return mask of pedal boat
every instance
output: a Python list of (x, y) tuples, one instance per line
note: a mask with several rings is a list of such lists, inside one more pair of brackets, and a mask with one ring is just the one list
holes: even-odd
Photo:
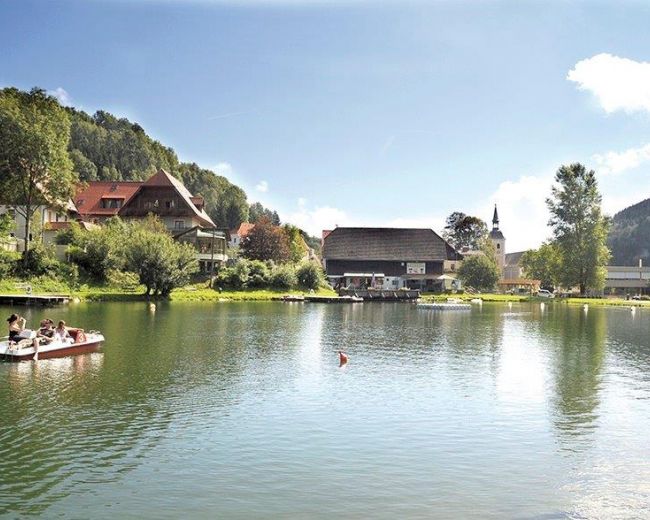
[[(90, 352), (98, 349), (100, 345), (105, 339), (101, 332), (96, 331), (84, 332), (83, 329), (67, 329), (73, 340), (68, 339), (63, 341), (56, 339), (49, 343), (40, 344), (38, 348), (38, 360), (44, 359), (62, 357)], [(8, 338), (4, 338), (0, 343), (0, 359), (8, 361), (23, 361), (34, 359), (35, 350), (31, 339), (24, 339), (16, 343), (8, 341)]]

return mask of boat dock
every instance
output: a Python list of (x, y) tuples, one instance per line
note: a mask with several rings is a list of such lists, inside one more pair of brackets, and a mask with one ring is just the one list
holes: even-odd
[(4, 305), (13, 306), (17, 305), (30, 306), (50, 306), (69, 303), (70, 295), (46, 295), (24, 294), (0, 294), (0, 305)]
[(364, 302), (376, 301), (380, 302), (393, 301), (405, 301), (412, 302), (418, 300), (420, 297), (420, 290), (380, 290), (374, 289), (370, 290), (366, 289), (341, 289), (339, 293), (341, 297), (349, 296), (363, 299)]
[(287, 295), (273, 298), (274, 301), (290, 302), (323, 303), (359, 303), (364, 301), (360, 298), (349, 296), (324, 296), (308, 295), (304, 296), (300, 295)]

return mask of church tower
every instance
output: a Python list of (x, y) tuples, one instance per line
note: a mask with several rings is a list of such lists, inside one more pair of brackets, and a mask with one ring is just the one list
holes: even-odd
[(499, 218), (496, 203), (495, 205), (492, 223), (493, 227), (489, 235), (491, 241), (495, 248), (495, 257), (497, 264), (502, 273), (505, 265), (505, 238), (499, 227)]

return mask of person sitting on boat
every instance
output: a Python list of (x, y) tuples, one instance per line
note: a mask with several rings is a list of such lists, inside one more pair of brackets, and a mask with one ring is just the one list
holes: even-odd
[(14, 342), (20, 341), (20, 337), (21, 333), (25, 328), (26, 323), (26, 319), (14, 313), (7, 319), (9, 330), (9, 341)]
[(26, 329), (26, 319), (14, 313), (7, 320), (9, 324), (9, 341), (16, 345), (18, 345), (21, 340), (30, 340), (33, 337), (32, 342), (32, 345), (34, 349), (34, 360), (38, 360), (38, 355), (39, 337), (34, 337), (32, 336), (33, 332)]
[(66, 342), (71, 343), (74, 341), (67, 328), (65, 321), (61, 320), (58, 325), (54, 332), (54, 338), (62, 342)]
[(54, 322), (50, 319), (45, 319), (41, 321), (39, 330), (37, 334), (37, 338), (41, 344), (49, 343), (53, 341), (55, 332), (54, 327)]

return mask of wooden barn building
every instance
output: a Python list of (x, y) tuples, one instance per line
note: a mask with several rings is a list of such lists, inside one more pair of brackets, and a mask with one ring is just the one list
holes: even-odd
[(462, 256), (451, 246), (431, 229), (342, 227), (337, 227), (333, 231), (323, 231), (323, 263), (328, 279), (334, 288), (372, 288), (390, 290), (395, 290), (404, 288), (425, 291), (441, 291), (450, 277), (447, 273), (453, 273)]

